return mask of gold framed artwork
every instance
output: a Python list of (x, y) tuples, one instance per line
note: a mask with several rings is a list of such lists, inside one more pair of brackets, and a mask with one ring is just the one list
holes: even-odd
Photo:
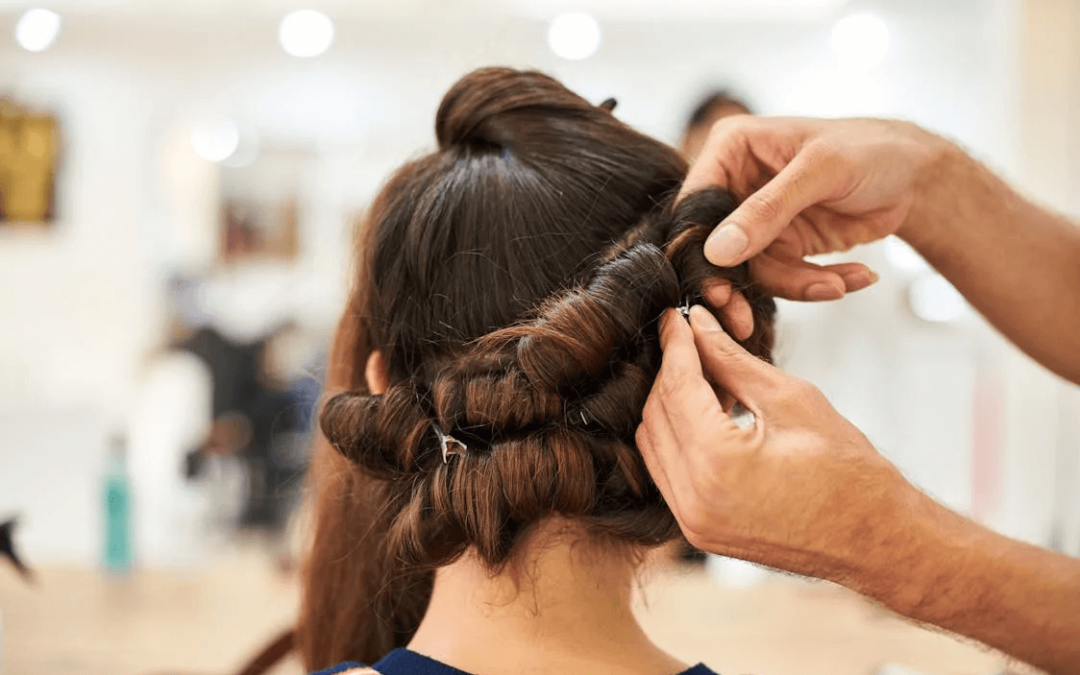
[(15, 224), (47, 224), (55, 219), (55, 188), (59, 149), (59, 122), (54, 116), (33, 111), (9, 98), (0, 97), (0, 227)]

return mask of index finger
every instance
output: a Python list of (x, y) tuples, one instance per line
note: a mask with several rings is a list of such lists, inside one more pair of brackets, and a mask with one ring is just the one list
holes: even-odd
[(821, 153), (810, 147), (799, 151), (791, 161), (760, 189), (752, 194), (719, 224), (705, 242), (705, 256), (711, 263), (724, 267), (734, 266), (765, 250), (802, 211), (831, 197), (836, 188), (838, 178), (823, 166)]
[(660, 333), (661, 345), (664, 352), (661, 366), (651, 396), (655, 396), (661, 405), (680, 445), (684, 445), (695, 441), (699, 432), (709, 422), (730, 421), (712, 387), (705, 378), (694, 335), (689, 323), (672, 310), (668, 310)]
[(679, 196), (701, 189), (718, 187), (728, 191), (743, 202), (714, 231), (705, 245), (706, 258), (718, 266), (730, 267), (749, 259), (769, 246), (796, 216), (810, 206), (831, 196), (836, 189), (838, 177), (821, 165), (829, 156), (810, 142), (823, 123), (819, 120), (792, 118), (761, 118), (750, 116), (737, 116), (719, 120), (713, 128), (699, 158), (690, 168)]

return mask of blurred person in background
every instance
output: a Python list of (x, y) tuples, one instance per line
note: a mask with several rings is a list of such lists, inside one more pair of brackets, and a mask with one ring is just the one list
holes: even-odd
[(11, 517), (0, 524), (0, 557), (8, 561), (24, 580), (31, 581), (33, 576), (30, 570), (25, 564), (17, 552), (15, 542), (14, 531), (19, 519), (15, 517)]
[(755, 113), (745, 100), (728, 89), (715, 89), (702, 96), (691, 112), (686, 122), (680, 141), (679, 148), (688, 161), (693, 162), (699, 155), (714, 124), (721, 119), (735, 115), (751, 115)]
[[(647, 473), (633, 435), (660, 357), (656, 321), (664, 307), (707, 300), (745, 347), (761, 358), (770, 358), (774, 304), (748, 281), (746, 265), (724, 270), (707, 264), (701, 251), (708, 229), (699, 224), (721, 218), (734, 206), (726, 192), (711, 190), (671, 204), (688, 166), (676, 151), (621, 124), (606, 105), (594, 106), (540, 73), (487, 68), (464, 77), (445, 95), (436, 118), (437, 151), (400, 168), (376, 199), (363, 232), (358, 277), (335, 340), (314, 463), (314, 542), (306, 565), (298, 645), (308, 668), (325, 668), (341, 661), (367, 662), (383, 675), (458, 673), (710, 674), (704, 665), (689, 668), (650, 642), (631, 611), (631, 596), (644, 551), (679, 537), (678, 529)], [(729, 316), (728, 301), (735, 296), (740, 303)]]
[(284, 533), (288, 519), (299, 501), (310, 445), (309, 431), (320, 390), (317, 378), (304, 372), (310, 364), (297, 362), (304, 357), (300, 330), (294, 322), (286, 322), (271, 331), (266, 337), (250, 343), (237, 343), (212, 328), (202, 327), (179, 345), (200, 357), (209, 367), (213, 384), (213, 423), (203, 442), (186, 457), (185, 473), (189, 479), (198, 478), (207, 459), (212, 456), (235, 456), (243, 463), (247, 477), (247, 489), (238, 524), (241, 528), (265, 533), (282, 568), (287, 571), (293, 567), (293, 560), (285, 544)]
[[(686, 320), (669, 310), (660, 331), (666, 354), (636, 438), (652, 473), (690, 542), (702, 549), (840, 583), (877, 600), (905, 616), (975, 639), (1053, 673), (1080, 673), (1080, 561), (1002, 536), (944, 507), (911, 485), (812, 385), (782, 373), (741, 348), (705, 309), (694, 307)], [(846, 274), (805, 261), (806, 256), (844, 250), (894, 234), (906, 241), (943, 275), (1002, 333), (1044, 366), (1074, 383), (1080, 383), (1080, 227), (1031, 203), (954, 144), (908, 123), (885, 120), (826, 120), (737, 117), (716, 123), (682, 189), (685, 194), (720, 186), (744, 201), (719, 223), (704, 246), (709, 261), (722, 266), (749, 264), (754, 282), (774, 295), (795, 300), (833, 300), (873, 277), (869, 269), (849, 268)], [(745, 405), (756, 417), (754, 428), (739, 428), (726, 412), (727, 397), (716, 398), (716, 386)]]

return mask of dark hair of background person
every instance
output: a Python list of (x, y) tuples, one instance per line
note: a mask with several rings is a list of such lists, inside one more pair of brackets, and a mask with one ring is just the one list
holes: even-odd
[(692, 161), (698, 155), (713, 124), (724, 117), (741, 114), (754, 114), (754, 110), (746, 100), (729, 89), (713, 89), (701, 96), (687, 118), (680, 142), (680, 149), (686, 158)]
[[(656, 323), (664, 308), (701, 300), (700, 289), (713, 278), (730, 280), (746, 294), (754, 312), (755, 332), (742, 344), (762, 358), (770, 358), (774, 303), (750, 285), (745, 266), (720, 270), (705, 261), (701, 247), (711, 227), (735, 207), (730, 197), (719, 190), (700, 193), (671, 206), (688, 166), (675, 150), (637, 132), (543, 74), (494, 68), (472, 72), (453, 86), (443, 99), (436, 117), (437, 151), (404, 166), (394, 174), (375, 201), (361, 232), (354, 286), (335, 338), (314, 461), (314, 539), (304, 568), (303, 599), (296, 641), (307, 668), (316, 670), (347, 659), (370, 663), (410, 640), (426, 610), (436, 570), (472, 549), (491, 571), (503, 570), (533, 527), (552, 515), (579, 522), (592, 537), (619, 546), (654, 546), (679, 536), (677, 524), (649, 476), (633, 437), (661, 359)], [(369, 395), (363, 374), (372, 350), (383, 352), (390, 385), (380, 396)], [(444, 461), (438, 433), (444, 432), (465, 444)]]
[(686, 130), (708, 123), (718, 114), (725, 109), (739, 110), (744, 113), (750, 113), (754, 111), (744, 98), (727, 89), (715, 89), (702, 96), (691, 111), (685, 126)]

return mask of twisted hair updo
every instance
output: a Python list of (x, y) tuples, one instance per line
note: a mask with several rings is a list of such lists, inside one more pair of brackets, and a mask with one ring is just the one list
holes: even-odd
[[(528, 530), (551, 515), (577, 520), (596, 536), (638, 545), (657, 545), (678, 536), (678, 527), (646, 470), (633, 436), (661, 359), (656, 323), (665, 308), (699, 300), (707, 283), (729, 281), (747, 297), (756, 327), (743, 346), (764, 359), (770, 358), (774, 304), (750, 283), (746, 267), (716, 268), (703, 258), (704, 238), (736, 205), (725, 192), (705, 191), (672, 203), (687, 166), (673, 150), (633, 130), (541, 73), (486, 68), (466, 76), (446, 93), (435, 120), (439, 150), (400, 169), (381, 192), (364, 227), (358, 279), (339, 330), (320, 424), (328, 446), (319, 448), (314, 468), (317, 489), (315, 543), (308, 561), (299, 639), (309, 669), (348, 659), (370, 662), (408, 641), (424, 614), (435, 568), (450, 563), (470, 548), (493, 570), (505, 565)], [(362, 369), (374, 349), (383, 353), (391, 383), (380, 396), (367, 392)], [(461, 443), (447, 459), (441, 442), (447, 433)]]

